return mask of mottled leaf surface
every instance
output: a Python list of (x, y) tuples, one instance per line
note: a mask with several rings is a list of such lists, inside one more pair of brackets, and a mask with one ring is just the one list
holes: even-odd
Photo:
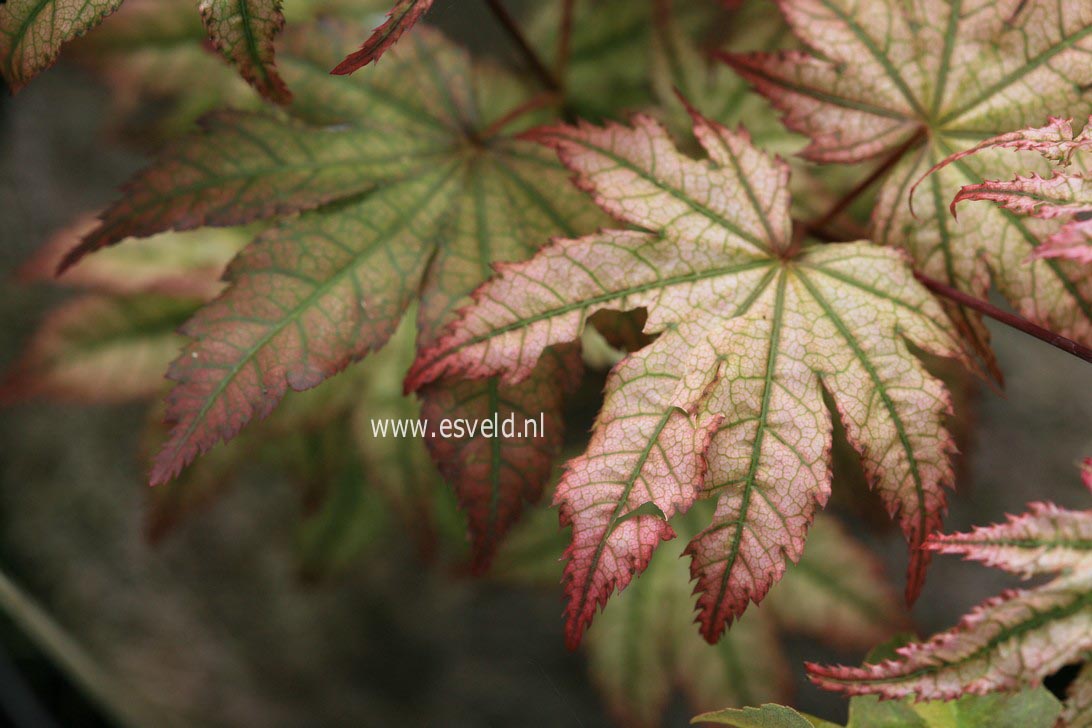
[(0, 6), (0, 72), (13, 91), (17, 91), (26, 85), (32, 77), (55, 62), (64, 44), (94, 27), (121, 5), (121, 0), (10, 0)]
[(703, 634), (713, 642), (750, 601), (759, 601), (801, 552), (816, 507), (826, 502), (830, 485), (831, 421), (822, 400), (822, 389), (829, 391), (866, 471), (915, 548), (907, 594), (919, 590), (925, 562), (916, 548), (938, 525), (944, 505), (943, 487), (951, 482), (950, 441), (942, 420), (948, 408), (947, 392), (907, 350), (907, 342), (942, 356), (959, 357), (962, 352), (937, 303), (914, 281), (902, 255), (867, 243), (798, 247), (791, 235), (787, 166), (753, 148), (747, 137), (696, 116), (694, 132), (711, 158), (698, 161), (682, 155), (662, 127), (646, 117), (635, 117), (634, 126), (561, 126), (536, 131), (534, 137), (556, 149), (581, 186), (613, 217), (642, 229), (605, 231), (584, 238), (558, 240), (526, 263), (505, 265), (437, 344), (421, 353), (407, 380), (412, 388), (453, 376), (476, 378), (497, 375), (514, 384), (528, 377), (546, 347), (577, 338), (587, 318), (600, 309), (648, 309), (646, 332), (660, 334), (652, 344), (626, 357), (611, 371), (604, 403), (586, 453), (570, 462), (556, 494), (563, 524), (573, 526), (566, 570), (568, 641), (575, 645), (600, 604), (644, 569), (656, 544), (675, 535), (665, 519), (688, 509), (697, 497), (717, 499), (713, 523), (689, 543)]
[[(991, 281), (1021, 314), (1050, 329), (1087, 343), (1092, 340), (1092, 274), (1065, 260), (1028, 257), (1042, 244), (1044, 226), (1003, 209), (975, 205), (954, 222), (944, 208), (961, 186), (1011, 176), (997, 149), (957, 161), (929, 178), (917, 192), (911, 214), (908, 193), (911, 184), (937, 163), (985, 138), (1044, 122), (1050, 114), (1087, 115), (1092, 97), (1092, 6), (1080, 0), (932, 0), (918, 3), (842, 0), (787, 0), (779, 4), (794, 32), (810, 50), (726, 56), (727, 61), (784, 112), (785, 124), (812, 139), (803, 155), (815, 161), (850, 163), (880, 157), (895, 163), (879, 193), (872, 218), (873, 240), (909, 250), (919, 271), (983, 298)], [(991, 361), (985, 329), (977, 318), (953, 306), (948, 312), (987, 359)]]
[(989, 201), (1016, 214), (1053, 222), (1053, 227), (1041, 233), (1044, 243), (1033, 251), (1032, 257), (1068, 259), (1084, 265), (1092, 264), (1092, 183), (1085, 174), (1092, 157), (1092, 122), (1079, 133), (1074, 135), (1071, 119), (1052, 118), (1046, 126), (1025, 129), (995, 137), (941, 161), (930, 173), (987, 149), (1002, 148), (1038, 153), (1055, 167), (1048, 175), (1018, 175), (1009, 180), (991, 180), (964, 186), (953, 199), (950, 207), (954, 215), (959, 204), (964, 201)]
[(201, 0), (198, 8), (209, 37), (217, 49), (227, 60), (238, 68), (241, 75), (267, 99), (276, 103), (287, 103), (291, 98), (291, 94), (274, 66), (274, 39), (284, 27), (285, 19), (281, 9), (281, 0)]

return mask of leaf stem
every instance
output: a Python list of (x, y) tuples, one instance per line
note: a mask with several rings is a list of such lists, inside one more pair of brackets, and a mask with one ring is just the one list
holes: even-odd
[(493, 122), (477, 136), (482, 141), (489, 140), (504, 130), (509, 125), (526, 114), (550, 105), (557, 104), (561, 97), (555, 92), (551, 91), (544, 91), (511, 109)]
[(805, 225), (808, 231), (822, 230), (839, 215), (843, 212), (859, 197), (886, 174), (908, 151), (922, 141), (925, 137), (925, 129), (920, 129), (905, 142), (894, 150), (864, 179), (856, 185), (844, 195), (821, 217)]
[(987, 302), (963, 292), (919, 272), (915, 271), (915, 278), (933, 292), (1038, 339), (1092, 364), (1092, 349), (1061, 335), (1044, 328), (1016, 314), (1005, 311)]
[(513, 17), (504, 6), (500, 0), (485, 0), (486, 4), (502, 27), (503, 27), (517, 47), (530, 69), (539, 79), (546, 88), (551, 91), (560, 91), (561, 87), (558, 81), (542, 61), (529, 43)]

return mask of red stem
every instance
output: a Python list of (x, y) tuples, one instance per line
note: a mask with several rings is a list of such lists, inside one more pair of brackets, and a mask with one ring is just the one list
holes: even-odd
[(492, 123), (477, 136), (482, 141), (490, 139), (504, 130), (507, 126), (526, 114), (558, 102), (560, 98), (557, 93), (550, 91), (544, 91), (516, 106)]
[(908, 151), (924, 139), (925, 135), (924, 130), (919, 130), (881, 162), (870, 174), (842, 197), (823, 215), (806, 226), (809, 231), (822, 230), (833, 220), (846, 209), (862, 194), (885, 175)]
[(1087, 362), (1092, 363), (1092, 349), (1068, 338), (1050, 331), (1020, 316), (1003, 310), (987, 302), (965, 293), (921, 273), (915, 271), (914, 276), (926, 287), (935, 293), (950, 299), (960, 304), (1045, 342)]

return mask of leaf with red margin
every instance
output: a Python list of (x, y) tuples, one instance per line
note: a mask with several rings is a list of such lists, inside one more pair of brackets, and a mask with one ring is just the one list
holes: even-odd
[[(1060, 221), (1060, 225), (1040, 233), (1043, 243), (1032, 252), (1031, 258), (1056, 258), (1072, 260), (1080, 264), (1092, 264), (1092, 186), (1085, 175), (1088, 160), (1084, 156), (1092, 150), (1092, 119), (1080, 134), (1073, 135), (1072, 120), (1052, 117), (1047, 126), (1020, 130), (989, 139), (963, 152), (950, 156), (933, 167), (926, 175), (932, 174), (956, 161), (991, 148), (1004, 148), (1038, 153), (1057, 167), (1048, 179), (1038, 175), (1018, 176), (1008, 181), (991, 180), (964, 186), (953, 199), (950, 208), (954, 216), (958, 204), (963, 201), (980, 200), (992, 201), (1007, 210), (1040, 219)], [(1073, 165), (1075, 155), (1082, 164)], [(914, 189), (920, 181), (909, 191), (912, 199)]]
[[(723, 58), (783, 111), (786, 125), (811, 137), (803, 156), (815, 161), (852, 163), (883, 156), (894, 164), (878, 195), (872, 219), (872, 240), (909, 250), (919, 271), (984, 299), (991, 281), (1021, 314), (1054, 331), (1086, 343), (1092, 342), (1092, 272), (1066, 261), (1029, 256), (1042, 244), (1042, 226), (1002, 210), (979, 205), (954, 223), (943, 207), (959, 187), (1009, 175), (997, 149), (960, 160), (928, 178), (926, 187), (914, 199), (914, 215), (908, 207), (908, 188), (927, 170), (977, 140), (1041, 122), (1050, 114), (1087, 114), (1092, 108), (1092, 6), (1082, 0), (928, 0), (921, 2), (826, 0), (782, 0), (779, 4), (794, 33), (812, 51), (727, 55)], [(987, 333), (978, 316), (946, 303), (949, 314), (987, 362), (993, 364)]]
[(281, 0), (201, 0), (198, 7), (204, 25), (215, 47), (264, 98), (277, 104), (287, 104), (291, 99), (291, 93), (278, 73), (274, 63), (274, 39), (284, 27), (285, 19), (281, 9)]
[(1068, 663), (1085, 659), (1092, 648), (1092, 511), (1070, 511), (1050, 504), (1033, 503), (1023, 516), (1010, 516), (1004, 524), (975, 528), (972, 532), (932, 536), (925, 546), (930, 550), (959, 555), (1026, 577), (1056, 574), (1053, 580), (1031, 589), (1011, 590), (980, 605), (963, 618), (959, 625), (924, 642), (900, 648), (895, 658), (857, 668), (808, 665), (811, 680), (824, 688), (855, 695), (874, 694), (887, 698), (952, 699), (962, 695), (1012, 690), (1037, 682)]
[(388, 20), (375, 29), (372, 34), (358, 50), (346, 56), (344, 60), (331, 70), (331, 74), (340, 75), (350, 74), (377, 60), (398, 41), (402, 34), (414, 26), (431, 7), (435, 0), (398, 0), (388, 14)]
[(908, 593), (912, 598), (920, 587), (927, 555), (915, 548), (939, 524), (944, 505), (943, 487), (951, 482), (951, 441), (943, 425), (949, 396), (907, 349), (906, 340), (936, 355), (959, 358), (964, 354), (935, 301), (914, 279), (902, 255), (864, 243), (797, 248), (791, 237), (787, 166), (753, 148), (746, 137), (695, 115), (695, 134), (711, 158), (700, 162), (683, 156), (658, 123), (639, 115), (632, 126), (560, 126), (536, 131), (532, 136), (553, 147), (605, 212), (642, 230), (607, 230), (585, 238), (554, 241), (526, 263), (504, 265), (439, 342), (421, 353), (406, 382), (413, 389), (444, 378), (495, 376), (514, 384), (526, 378), (546, 347), (577, 338), (587, 318), (600, 309), (648, 309), (646, 332), (660, 334), (653, 343), (623, 359), (610, 374), (605, 401), (586, 454), (571, 461), (556, 493), (563, 523), (574, 528), (566, 569), (568, 643), (575, 645), (600, 604), (643, 569), (658, 542), (675, 536), (665, 519), (688, 508), (698, 496), (717, 499), (715, 519), (689, 544), (704, 636), (713, 642), (750, 601), (759, 601), (799, 555), (816, 506), (825, 503), (830, 487), (831, 422), (821, 394), (827, 388), (870, 477), (914, 547)]

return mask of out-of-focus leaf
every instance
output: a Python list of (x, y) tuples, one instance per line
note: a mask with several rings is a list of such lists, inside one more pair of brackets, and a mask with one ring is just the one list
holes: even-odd
[(164, 367), (175, 357), (185, 342), (175, 331), (202, 304), (200, 299), (180, 299), (161, 296), (146, 295), (139, 297), (117, 297), (87, 296), (67, 302), (47, 315), (30, 343), (26, 352), (0, 384), (0, 400), (10, 401), (40, 396), (84, 402), (113, 403), (148, 397), (164, 390)]
[(772, 700), (785, 700), (789, 691), (789, 668), (778, 641), (775, 625), (765, 609), (756, 609), (744, 616), (714, 647), (708, 644), (693, 630), (693, 607), (688, 571), (681, 561), (683, 540), (665, 546), (655, 555), (645, 573), (624, 591), (600, 617), (589, 632), (586, 646), (591, 673), (620, 726), (659, 726), (675, 685), (685, 692), (692, 710), (703, 710), (724, 704), (743, 705)]
[(224, 228), (182, 233), (162, 233), (154, 237), (154, 243), (147, 246), (119, 246), (84, 259), (57, 277), (56, 271), (61, 259), (99, 222), (88, 214), (57, 233), (20, 268), (19, 277), (24, 282), (52, 282), (113, 295), (133, 295), (145, 293), (209, 300), (222, 291), (224, 286), (221, 277), (228, 263), (252, 236), (246, 229)]
[(864, 649), (887, 639), (894, 633), (907, 626), (907, 616), (891, 588), (875, 555), (850, 537), (839, 523), (831, 517), (818, 515), (811, 526), (805, 551), (799, 562), (789, 568), (781, 582), (773, 589), (764, 605), (784, 627), (845, 649)]

